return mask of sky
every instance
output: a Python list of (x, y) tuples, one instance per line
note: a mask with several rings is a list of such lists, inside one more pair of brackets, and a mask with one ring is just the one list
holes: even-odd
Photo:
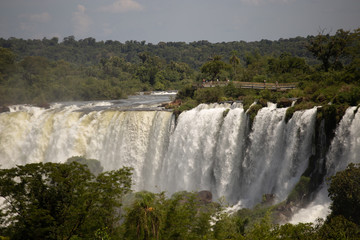
[(92, 37), (98, 41), (115, 40), (122, 42), (133, 40), (156, 44), (160, 42), (188, 42), (206, 40), (214, 43), (219, 42), (242, 41), (259, 41), (263, 39), (273, 40), (284, 39), (300, 36), (316, 35), (320, 32), (335, 33), (337, 29), (352, 30), (360, 28), (360, 0), (0, 0), (0, 37), (6, 39), (12, 37), (27, 39), (38, 39), (58, 37), (60, 41), (69, 36), (74, 36), (76, 40)]

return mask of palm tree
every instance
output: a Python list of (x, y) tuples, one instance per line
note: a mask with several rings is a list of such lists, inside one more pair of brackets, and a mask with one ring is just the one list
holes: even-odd
[(136, 193), (135, 200), (131, 207), (128, 211), (125, 223), (127, 233), (125, 233), (128, 237), (136, 235), (136, 238), (140, 240), (159, 239), (160, 235), (160, 227), (162, 219), (162, 212), (159, 208), (158, 202), (165, 197), (163, 193), (157, 194), (152, 193), (144, 191)]
[(236, 77), (236, 68), (239, 63), (240, 65), (240, 59), (237, 57), (238, 53), (235, 49), (233, 52), (232, 50), (232, 55), (229, 60), (229, 63), (233, 66), (234, 76), (234, 80)]

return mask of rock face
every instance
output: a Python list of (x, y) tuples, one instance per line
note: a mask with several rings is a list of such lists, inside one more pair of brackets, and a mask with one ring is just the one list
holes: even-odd
[(263, 196), (262, 203), (265, 204), (270, 205), (274, 204), (275, 200), (275, 194), (264, 194)]
[(0, 113), (5, 112), (9, 112), (10, 111), (9, 107), (5, 106), (0, 106)]
[(277, 103), (277, 107), (281, 108), (290, 107), (292, 104), (293, 100), (291, 99), (285, 98), (281, 98)]
[(199, 192), (198, 193), (198, 198), (201, 203), (206, 204), (211, 203), (212, 201), (212, 193), (209, 191), (204, 190)]

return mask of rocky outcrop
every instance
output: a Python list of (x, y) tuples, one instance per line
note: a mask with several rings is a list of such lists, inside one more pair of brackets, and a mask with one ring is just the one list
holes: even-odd
[(212, 193), (209, 191), (204, 190), (199, 192), (198, 193), (198, 197), (199, 201), (203, 204), (208, 204), (212, 202)]
[(7, 112), (9, 112), (10, 111), (9, 107), (5, 106), (0, 106), (0, 113)]

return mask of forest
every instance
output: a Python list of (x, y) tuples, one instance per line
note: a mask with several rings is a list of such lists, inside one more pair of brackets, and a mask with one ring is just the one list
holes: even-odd
[(330, 214), (325, 220), (319, 219), (317, 223), (279, 224), (275, 222), (272, 213), (273, 207), (266, 202), (266, 198), (252, 210), (248, 209), (243, 209), (233, 214), (225, 211), (227, 206), (225, 201), (221, 200), (214, 202), (205, 195), (193, 192), (178, 192), (169, 197), (164, 193), (139, 192), (131, 193), (132, 183), (131, 179), (132, 169), (125, 167), (111, 172), (103, 172), (99, 161), (82, 157), (72, 157), (65, 163), (36, 163), (0, 170), (0, 195), (5, 198), (5, 204), (2, 208), (0, 218), (1, 223), (0, 234), (0, 239), (70, 239), (74, 240), (87, 239), (107, 240), (112, 239), (173, 239), (181, 239), (185, 240), (206, 239), (220, 240), (227, 239), (241, 240), (252, 239), (359, 239), (360, 233), (360, 219), (358, 213), (360, 209), (360, 166), (351, 164), (343, 171), (339, 172), (330, 179), (329, 195), (332, 201)]
[(65, 37), (61, 43), (58, 38), (35, 40), (27, 40), (12, 38), (0, 40), (0, 107), (11, 104), (24, 103), (43, 105), (50, 102), (80, 100), (100, 100), (125, 98), (140, 91), (163, 90), (179, 90), (193, 87), (205, 81), (231, 81), (254, 82), (285, 83), (292, 82), (297, 84), (298, 88), (285, 94), (277, 92), (261, 91), (256, 92), (222, 88), (218, 90), (198, 89), (206, 91), (217, 91), (215, 99), (200, 99), (201, 91), (197, 94), (197, 101), (240, 100), (249, 95), (254, 99), (263, 98), (275, 101), (279, 98), (301, 98), (306, 96), (314, 102), (328, 102), (334, 100), (354, 104), (357, 100), (359, 89), (356, 85), (359, 80), (359, 29), (350, 32), (340, 29), (334, 34), (320, 33), (316, 36), (300, 37), (289, 39), (280, 39), (276, 41), (263, 40), (256, 42), (245, 42), (211, 43), (207, 41), (187, 42), (160, 42), (156, 45), (151, 43), (132, 41), (121, 43), (117, 41), (97, 41), (92, 38), (76, 40), (73, 36)]

